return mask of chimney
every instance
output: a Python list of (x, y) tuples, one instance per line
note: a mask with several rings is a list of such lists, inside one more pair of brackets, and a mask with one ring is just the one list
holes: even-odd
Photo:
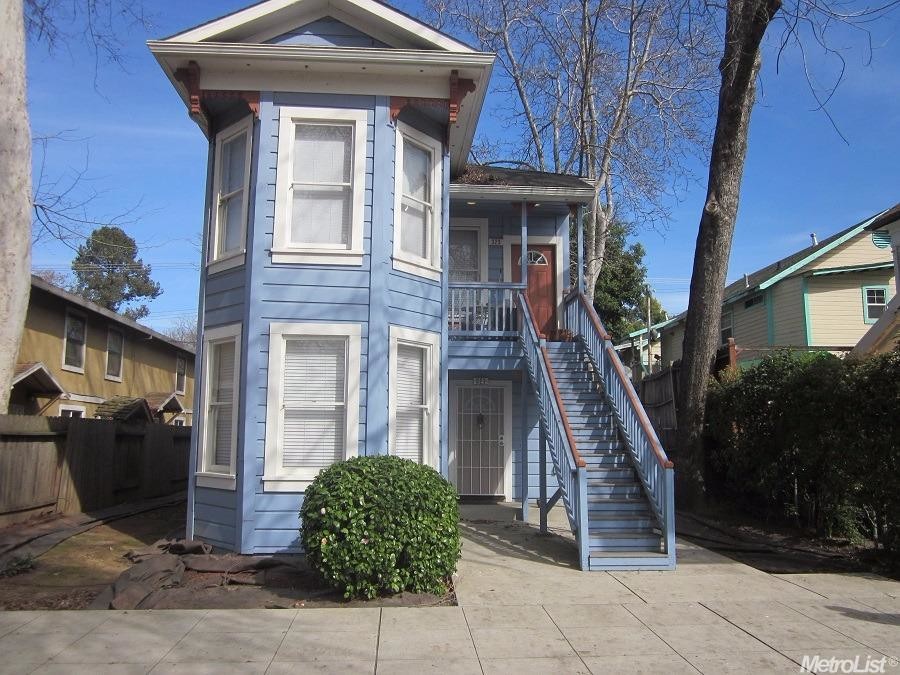
[(816, 233), (811, 233), (810, 236), (812, 244), (813, 248), (814, 247), (818, 246), (818, 241)]
[(749, 278), (748, 274), (745, 273), (743, 279), (744, 277), (744, 282), (745, 288), (749, 288), (750, 287)]

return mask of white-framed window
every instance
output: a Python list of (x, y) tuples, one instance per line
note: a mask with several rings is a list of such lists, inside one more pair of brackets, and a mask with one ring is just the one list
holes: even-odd
[(266, 491), (302, 492), (323, 467), (358, 455), (361, 328), (359, 324), (270, 323), (264, 487)]
[(462, 218), (456, 218), (451, 221), (449, 232), (449, 259), (448, 263), (450, 282), (462, 283), (487, 282), (488, 258), (488, 219)]
[(82, 418), (86, 418), (86, 409), (84, 406), (80, 406), (67, 404), (61, 404), (59, 407), (59, 417)]
[(184, 394), (186, 390), (186, 357), (180, 354), (176, 356), (175, 377), (175, 394)]
[(123, 367), (124, 337), (123, 332), (109, 327), (107, 337), (106, 362), (105, 379), (118, 382), (122, 382)]
[(67, 310), (65, 321), (65, 328), (62, 369), (69, 371), (84, 374), (84, 370), (86, 350), (86, 317), (82, 314)]
[(366, 153), (368, 114), (366, 110), (299, 107), (280, 107), (274, 234), (272, 261), (278, 263), (293, 263), (361, 265), (363, 257), (363, 229), (366, 182)]
[(243, 264), (246, 246), (252, 133), (252, 115), (219, 132), (216, 136), (213, 188), (213, 203), (208, 251), (209, 272), (215, 272)]
[(440, 334), (394, 326), (390, 326), (389, 423), (389, 453), (430, 466), (439, 469), (439, 414), (438, 397), (440, 385)]
[(721, 316), (720, 327), (720, 341), (722, 345), (727, 344), (729, 339), (733, 337), (733, 311), (730, 309), (723, 312)]
[(240, 323), (206, 330), (204, 336), (202, 378), (203, 384), (201, 409), (203, 416), (199, 463), (197, 475), (197, 486), (234, 489), (238, 422), (238, 412), (240, 373), (241, 329)]
[(177, 417), (172, 420), (172, 425), (178, 427), (184, 427), (185, 425), (185, 418), (181, 417)]
[(395, 268), (410, 273), (434, 279), (439, 278), (441, 260), (442, 186), (441, 167), (442, 143), (398, 121), (396, 138), (395, 181), (394, 232), (393, 256)]
[(862, 288), (863, 300), (864, 322), (868, 324), (875, 324), (884, 312), (888, 299), (888, 286), (866, 286)]

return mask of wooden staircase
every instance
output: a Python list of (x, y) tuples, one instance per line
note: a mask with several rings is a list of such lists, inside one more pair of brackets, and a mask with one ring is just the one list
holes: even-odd
[(591, 568), (600, 567), (607, 569), (613, 561), (620, 561), (623, 567), (656, 568), (666, 561), (660, 524), (652, 513), (649, 503), (625, 445), (620, 438), (613, 411), (591, 362), (580, 342), (553, 342), (546, 345), (554, 376), (558, 385), (565, 414), (579, 453), (586, 465), (589, 560)]

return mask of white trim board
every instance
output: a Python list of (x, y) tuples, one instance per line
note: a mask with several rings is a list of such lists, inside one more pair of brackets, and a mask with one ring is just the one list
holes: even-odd
[[(528, 243), (555, 245), (557, 312), (557, 327), (559, 327), (565, 311), (563, 299), (565, 286), (565, 276), (567, 272), (563, 264), (563, 255), (564, 239), (561, 235), (545, 236), (537, 236), (527, 235)], [(513, 235), (505, 234), (503, 238), (503, 254), (502, 265), (504, 282), (512, 283), (511, 264), (511, 253), (512, 245), (521, 243), (521, 235)]]
[(458, 430), (458, 391), (460, 387), (475, 388), (504, 388), (504, 445), (505, 457), (504, 480), (504, 500), (508, 502), (513, 499), (512, 470), (513, 445), (512, 440), (512, 382), (507, 380), (490, 380), (484, 384), (474, 384), (474, 378), (450, 381), (448, 463), (448, 472), (451, 483), (458, 489), (458, 479), (456, 463), (456, 446)]

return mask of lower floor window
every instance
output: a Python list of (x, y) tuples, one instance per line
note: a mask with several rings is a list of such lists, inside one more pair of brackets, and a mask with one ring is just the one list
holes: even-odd
[[(212, 482), (207, 481), (207, 486), (233, 488), (234, 484), (238, 425), (239, 375), (241, 327), (237, 324), (206, 330), (204, 336), (203, 392), (203, 409), (204, 415), (201, 448), (200, 476), (209, 477)], [(204, 480), (198, 480), (198, 484), (203, 484)]]
[(867, 323), (874, 323), (883, 315), (887, 302), (887, 287), (866, 287), (863, 289), (864, 303), (864, 318)]
[(438, 394), (440, 382), (439, 334), (393, 326), (390, 330), (390, 421), (390, 452), (397, 456), (438, 468), (438, 427), (439, 423)]
[(324, 467), (357, 454), (358, 432), (361, 332), (359, 324), (295, 324), (273, 323), (270, 328), (269, 372), (267, 402), (266, 450), (264, 480), (266, 490), (301, 491)]

